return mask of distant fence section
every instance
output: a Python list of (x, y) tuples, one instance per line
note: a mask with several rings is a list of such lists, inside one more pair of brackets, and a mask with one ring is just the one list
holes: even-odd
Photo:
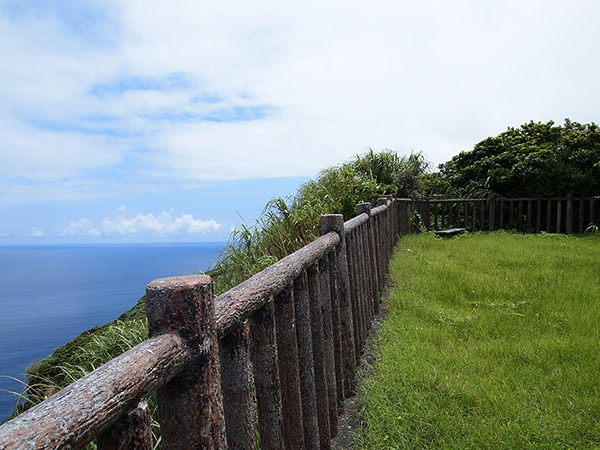
[(473, 231), (479, 230), (492, 231), (502, 229), (514, 229), (521, 232), (576, 233), (583, 233), (591, 225), (598, 226), (600, 219), (600, 197), (575, 197), (570, 195), (560, 198), (500, 198), (478, 199), (414, 199), (410, 209), (419, 213), (426, 228), (432, 230), (440, 230), (449, 228), (460, 227)]
[(258, 436), (261, 449), (328, 449), (338, 429), (338, 417), (343, 411), (344, 399), (354, 394), (356, 367), (373, 319), (377, 313), (388, 262), (397, 236), (411, 232), (409, 221), (413, 200), (393, 199), (390, 195), (373, 208), (368, 202), (357, 205), (357, 216), (345, 222), (341, 215), (321, 216), (321, 237), (214, 299), (211, 279), (207, 276), (184, 276), (156, 280), (147, 285), (146, 300), (150, 338), (36, 406), (0, 427), (0, 450), (80, 448), (95, 439), (99, 449), (152, 449), (150, 415), (146, 401), (150, 394), (157, 392), (162, 444), (163, 449), (256, 449)]

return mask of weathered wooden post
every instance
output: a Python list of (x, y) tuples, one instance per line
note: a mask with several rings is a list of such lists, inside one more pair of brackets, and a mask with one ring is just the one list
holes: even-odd
[(342, 355), (344, 367), (344, 392), (346, 397), (354, 393), (354, 381), (356, 370), (356, 364), (355, 337), (353, 331), (353, 319), (350, 299), (348, 267), (343, 216), (340, 214), (329, 214), (321, 216), (321, 234), (325, 234), (331, 231), (337, 232), (340, 237), (340, 242), (335, 249), (335, 267), (333, 268), (335, 272), (335, 291), (339, 297), (340, 313), (340, 320), (342, 351)]
[[(373, 217), (374, 222), (374, 226), (373, 233), (375, 237), (375, 252), (377, 255), (377, 279), (379, 282), (379, 291), (383, 291), (385, 277), (384, 262), (383, 246), (382, 242), (383, 236), (382, 237), (383, 229), (383, 221), (380, 213)], [(411, 231), (411, 226), (409, 221), (408, 229), (409, 234)], [(410, 209), (408, 214), (410, 218)]]
[(315, 384), (314, 362), (312, 340), (312, 332), (307, 275), (304, 271), (293, 283), (296, 332), (298, 347), (298, 354), (303, 424), (304, 430), (304, 438), (305, 448), (309, 450), (317, 450), (320, 448), (318, 423), (317, 414), (317, 402)]
[(325, 349), (322, 308), (319, 268), (319, 264), (315, 263), (307, 269), (308, 296), (310, 307), (310, 311), (314, 368), (315, 389), (320, 448), (327, 449), (331, 447), (330, 421), (329, 402), (327, 380), (327, 362), (325, 354)]
[[(389, 230), (388, 226), (389, 222), (387, 216), (388, 211), (387, 209), (379, 215), (381, 221), (380, 238), (382, 250), (382, 261), (383, 265), (382, 272), (384, 274), (387, 268), (387, 263), (389, 255), (389, 247), (388, 243), (389, 235)], [(387, 198), (378, 198), (378, 206), (387, 205)]]
[(346, 249), (349, 283), (349, 297), (351, 306), (353, 321), (355, 346), (356, 360), (360, 359), (360, 350), (362, 342), (362, 329), (363, 323), (359, 306), (360, 298), (358, 282), (358, 273), (356, 261), (356, 246), (355, 248), (354, 229), (352, 233), (345, 233)]
[(584, 199), (580, 197), (578, 204), (579, 209), (578, 212), (578, 217), (579, 233), (581, 234), (583, 233), (585, 229), (584, 220)]
[(336, 377), (336, 384), (338, 415), (342, 414), (344, 410), (344, 400), (346, 396), (344, 387), (345, 383), (344, 364), (342, 340), (342, 327), (340, 298), (336, 286), (340, 283), (336, 279), (336, 252), (332, 251), (327, 255), (329, 271), (329, 292), (332, 309), (332, 328), (334, 352), (334, 357)]
[(496, 199), (497, 198), (493, 197), (489, 199), (489, 216), (488, 221), (489, 219), (488, 227), (489, 231), (494, 231), (495, 229), (495, 225), (496, 203)]
[(98, 437), (97, 443), (98, 450), (152, 450), (151, 417), (147, 402), (142, 399), (136, 407), (122, 416), (118, 423), (109, 430)]
[(561, 224), (562, 218), (562, 200), (559, 198), (557, 201), (557, 205), (556, 224), (556, 232), (557, 234), (561, 233), (562, 227), (562, 222)]
[(570, 192), (567, 196), (566, 205), (566, 234), (573, 234), (574, 226), (573, 224), (574, 220), (574, 201), (573, 196)]
[(338, 401), (337, 392), (337, 378), (343, 379), (343, 375), (336, 373), (333, 324), (333, 312), (331, 300), (329, 265), (330, 254), (326, 254), (319, 262), (318, 269), (319, 274), (321, 307), (323, 320), (323, 340), (325, 363), (329, 414), (330, 436), (337, 434), (338, 426), (338, 420), (337, 405)]
[(537, 201), (536, 218), (536, 233), (539, 233), (541, 230), (541, 212), (542, 204), (541, 199), (538, 199)]
[(359, 203), (357, 206), (357, 214), (367, 214), (369, 218), (366, 224), (366, 233), (365, 237), (366, 241), (367, 253), (368, 277), (369, 281), (371, 301), (373, 305), (373, 313), (376, 315), (379, 311), (379, 292), (378, 287), (379, 285), (377, 269), (376, 253), (374, 250), (375, 245), (374, 240), (373, 229), (371, 217), (371, 204), (367, 202), (368, 203)]
[(485, 219), (486, 215), (485, 212), (486, 200), (484, 199), (482, 199), (478, 202), (480, 202), (481, 210), (481, 228), (480, 226), (481, 231), (484, 231), (485, 229)]
[(286, 449), (304, 449), (304, 432), (299, 367), (294, 298), (292, 286), (288, 286), (277, 295), (274, 300), (276, 323), (276, 334), (278, 357), (278, 363), (281, 386), (284, 441)]
[(519, 200), (518, 203), (518, 229), (521, 233), (523, 230), (523, 200)]
[(191, 359), (186, 369), (167, 384), (158, 390), (158, 407), (161, 424), (162, 442), (163, 448), (180, 450), (226, 448), (225, 425), (220, 384), (218, 346), (214, 315), (213, 292), (212, 282), (209, 276), (198, 275), (158, 279), (151, 282), (146, 289), (146, 305), (150, 337), (170, 333), (180, 335), (184, 340), (191, 353)]
[(258, 418), (261, 450), (277, 450), (284, 447), (281, 389), (278, 367), (278, 356), (276, 342), (274, 302), (271, 299), (257, 312), (251, 318), (251, 350), (253, 365), (255, 387), (257, 400)]
[(547, 199), (546, 219), (546, 224), (545, 231), (548, 233), (552, 232), (551, 231), (551, 209), (552, 203), (551, 199)]
[(240, 322), (233, 331), (221, 339), (220, 346), (220, 356), (222, 383), (222, 390), (226, 423), (226, 430), (228, 447), (233, 449), (237, 448), (252, 449), (256, 448), (256, 438), (255, 434), (256, 420), (255, 402), (253, 385), (252, 372), (250, 361), (250, 347), (248, 326), (246, 322)]
[(446, 228), (447, 219), (446, 218), (446, 203), (444, 202), (445, 203), (441, 203), (441, 228), (444, 229)]

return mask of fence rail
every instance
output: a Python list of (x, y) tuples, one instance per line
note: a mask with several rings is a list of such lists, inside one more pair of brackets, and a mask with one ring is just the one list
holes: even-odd
[(478, 199), (418, 199), (413, 201), (411, 211), (418, 211), (426, 228), (437, 230), (456, 227), (462, 227), (472, 230), (483, 230), (492, 231), (500, 229), (515, 229), (522, 232), (574, 233), (583, 233), (591, 225), (598, 225), (600, 221), (600, 197), (575, 197), (568, 195), (567, 197), (549, 198), (500, 198)]
[(383, 289), (387, 264), (397, 237), (410, 232), (409, 216), (415, 203), (410, 199), (394, 199), (390, 196), (379, 200), (376, 208), (367, 203), (357, 205), (357, 217), (345, 222), (340, 214), (321, 216), (321, 237), (223, 294), (213, 299), (212, 282), (208, 276), (172, 277), (153, 281), (147, 286), (146, 297), (150, 339), (137, 346), (0, 427), (0, 449), (32, 449), (81, 448), (95, 438), (99, 449), (152, 449), (149, 412), (145, 401), (152, 392), (157, 392), (162, 444), (164, 449), (231, 448), (256, 448), (256, 429), (260, 435), (260, 449), (328, 449), (338, 429), (338, 417), (343, 411), (343, 400), (354, 393), (356, 367), (373, 319), (379, 309), (379, 294)]

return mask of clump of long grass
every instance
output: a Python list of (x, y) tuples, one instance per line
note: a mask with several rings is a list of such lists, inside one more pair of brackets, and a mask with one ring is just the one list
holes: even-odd
[(285, 256), (299, 249), (319, 236), (319, 216), (323, 214), (343, 214), (346, 220), (355, 216), (356, 204), (362, 202), (376, 203), (377, 199), (387, 194), (404, 196), (417, 194), (421, 179), (428, 166), (421, 152), (400, 158), (394, 151), (387, 150), (380, 152), (370, 150), (363, 155), (358, 155), (348, 162), (321, 171), (317, 178), (303, 184), (296, 195), (286, 198), (274, 198), (267, 205), (255, 223), (239, 225), (234, 231), (228, 244), (210, 273), (215, 284), (215, 292), (219, 294), (236, 285)]
[(128, 350), (148, 338), (147, 322), (143, 317), (125, 321), (118, 320), (104, 326), (89, 330), (77, 338), (58, 349), (55, 353), (39, 362), (34, 362), (27, 367), (26, 372), (27, 382), (21, 397), (28, 399), (22, 407), (26, 408), (44, 400), (76, 380), (99, 367), (103, 364)]

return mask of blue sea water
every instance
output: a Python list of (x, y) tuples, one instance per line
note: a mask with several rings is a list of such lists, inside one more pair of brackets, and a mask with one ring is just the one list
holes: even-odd
[(28, 246), (0, 247), (0, 422), (10, 416), (18, 398), (4, 390), (21, 392), (21, 384), (4, 376), (23, 379), (24, 370), (32, 361), (41, 359), (50, 354), (58, 347), (90, 328), (110, 322), (132, 307), (144, 293), (146, 284), (156, 278), (197, 273), (205, 270), (215, 262), (224, 245), (220, 243), (190, 244), (172, 244), (86, 245), (54, 246)]

